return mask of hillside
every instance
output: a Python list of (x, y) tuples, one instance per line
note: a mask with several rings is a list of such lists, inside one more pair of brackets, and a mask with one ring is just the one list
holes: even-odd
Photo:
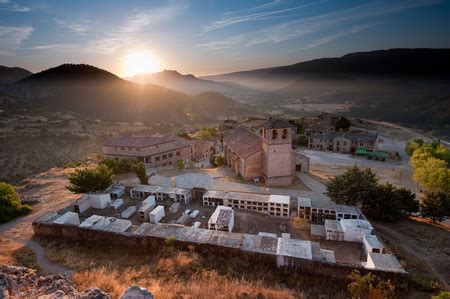
[(204, 77), (209, 80), (225, 80), (239, 83), (248, 87), (270, 92), (271, 96), (265, 96), (263, 100), (256, 101), (252, 104), (264, 105), (269, 108), (276, 106), (299, 103), (303, 101), (325, 104), (335, 103), (339, 104), (346, 103), (352, 106), (351, 110), (347, 111), (348, 115), (358, 117), (368, 117), (373, 119), (384, 120), (430, 129), (438, 130), (440, 134), (450, 136), (448, 125), (450, 121), (449, 101), (450, 91), (450, 49), (391, 49), (376, 51), (347, 54), (339, 58), (330, 58), (318, 59), (285, 66)]
[(216, 115), (198, 106), (198, 101), (204, 101), (204, 95), (199, 98), (159, 86), (150, 84), (140, 85), (124, 80), (109, 72), (92, 66), (81, 64), (65, 64), (30, 76), (15, 83), (3, 87), (2, 92), (11, 96), (27, 98), (32, 101), (48, 104), (53, 107), (70, 110), (84, 115), (101, 119), (114, 120), (127, 120), (153, 122), (180, 122), (196, 120), (211, 119), (228, 112), (237, 114), (246, 110), (244, 106), (231, 100), (224, 104), (223, 96), (213, 93), (208, 94), (207, 101), (221, 109)]
[(135, 83), (144, 84), (153, 84), (162, 86), (181, 92), (193, 95), (209, 91), (213, 91), (222, 93), (228, 96), (241, 98), (244, 96), (252, 93), (252, 91), (238, 84), (229, 82), (217, 82), (208, 80), (200, 79), (191, 74), (183, 75), (175, 70), (165, 70), (161, 72), (145, 74), (139, 74), (127, 79)]
[(1, 66), (0, 64), (0, 84), (8, 84), (16, 82), (32, 74), (31, 72), (25, 69), (17, 67), (11, 67)]

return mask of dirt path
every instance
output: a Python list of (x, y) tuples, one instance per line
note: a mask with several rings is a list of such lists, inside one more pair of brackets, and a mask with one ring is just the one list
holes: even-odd
[(12, 256), (16, 250), (23, 246), (30, 248), (35, 253), (37, 261), (43, 270), (49, 273), (61, 273), (71, 275), (73, 271), (67, 268), (49, 261), (44, 257), (44, 249), (36, 242), (32, 238), (34, 234), (32, 227), (32, 222), (36, 219), (44, 215), (48, 212), (58, 210), (66, 206), (70, 203), (79, 198), (79, 196), (70, 193), (65, 187), (67, 183), (66, 176), (68, 170), (57, 170), (53, 169), (30, 180), (24, 185), (17, 188), (19, 195), (24, 198), (35, 198), (39, 200), (39, 203), (33, 205), (32, 213), (23, 217), (17, 218), (7, 223), (0, 225), (0, 246), (2, 249), (0, 252), (0, 263), (10, 264), (13, 260)]

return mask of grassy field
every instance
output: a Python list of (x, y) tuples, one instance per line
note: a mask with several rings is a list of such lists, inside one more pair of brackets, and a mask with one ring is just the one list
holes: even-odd
[[(77, 269), (72, 279), (80, 290), (96, 286), (117, 296), (131, 284), (136, 284), (148, 288), (157, 298), (211, 298), (211, 296), (233, 298), (239, 297), (252, 298), (299, 298), (323, 295), (330, 295), (334, 298), (345, 298), (347, 279), (337, 280), (322, 277), (318, 275), (308, 275), (284, 272), (276, 269), (262, 260), (256, 262), (244, 256), (237, 256), (229, 258), (218, 256), (209, 250), (205, 250), (200, 252), (191, 248), (184, 250), (169, 245), (144, 251), (131, 251), (125, 248), (106, 246), (94, 243), (82, 244), (75, 242), (42, 240), (45, 247), (45, 255), (50, 261)], [(327, 284), (322, 283), (326, 278)]]
[(414, 287), (420, 290), (429, 291), (434, 291), (440, 289), (450, 290), (450, 226), (442, 224), (435, 224), (420, 218), (413, 217), (394, 223), (385, 223), (373, 222), (376, 232), (386, 244), (395, 254), (399, 259), (401, 263), (410, 274), (410, 280)]

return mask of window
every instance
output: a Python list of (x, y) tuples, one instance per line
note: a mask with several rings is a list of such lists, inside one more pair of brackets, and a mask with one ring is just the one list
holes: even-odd
[(121, 147), (121, 150), (125, 150), (125, 148), (123, 147)]
[(172, 158), (173, 157), (173, 153), (169, 153), (169, 158)]
[(176, 154), (176, 156), (180, 156), (180, 151), (177, 151)]
[(159, 161), (160, 159), (160, 157), (158, 155), (156, 158), (155, 156), (155, 161)]
[(277, 133), (278, 135), (277, 130), (273, 130), (272, 133), (272, 139), (277, 139), (278, 138)]
[(132, 147), (128, 147), (128, 150), (132, 151), (134, 149)]
[(282, 139), (287, 139), (288, 135), (288, 130), (287, 129), (283, 129)]
[(167, 155), (165, 153), (162, 157), (163, 160), (167, 159)]
[(136, 151), (141, 151), (141, 149), (140, 148), (136, 148)]

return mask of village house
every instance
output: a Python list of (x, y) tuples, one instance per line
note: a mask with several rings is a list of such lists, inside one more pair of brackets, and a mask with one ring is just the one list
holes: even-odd
[(223, 148), (226, 165), (230, 166), (236, 174), (241, 176), (246, 180), (261, 180), (268, 186), (287, 186), (292, 184), (292, 179), (296, 171), (302, 171), (307, 172), (309, 169), (309, 159), (292, 149), (292, 138), (291, 125), (284, 121), (272, 119), (267, 122), (259, 130), (259, 134), (253, 132), (250, 128), (243, 126), (239, 126), (234, 130), (223, 135)]
[(365, 151), (372, 152), (377, 150), (378, 135), (373, 133), (365, 132), (330, 132), (323, 134), (313, 134), (309, 137), (308, 146), (311, 149), (322, 150), (345, 153), (353, 153), (359, 148), (364, 148)]
[(305, 135), (308, 136), (315, 134), (325, 134), (330, 132), (334, 132), (336, 128), (336, 124), (338, 120), (338, 116), (329, 113), (323, 112), (315, 118), (304, 120), (306, 121), (305, 126)]
[(166, 136), (157, 134), (150, 136), (124, 136), (113, 139), (103, 145), (103, 154), (109, 158), (135, 158), (140, 160), (152, 167), (157, 167), (175, 165), (180, 160), (186, 163), (195, 159), (196, 157), (195, 141), (188, 140), (177, 136)]

